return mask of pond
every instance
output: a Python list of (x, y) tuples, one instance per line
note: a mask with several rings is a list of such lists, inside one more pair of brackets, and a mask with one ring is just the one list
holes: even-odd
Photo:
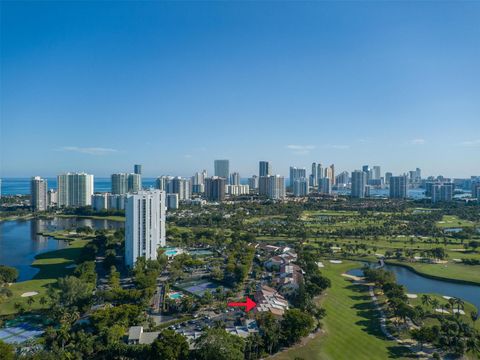
[(0, 222), (0, 264), (15, 267), (19, 272), (19, 277), (16, 281), (23, 281), (32, 279), (39, 270), (31, 266), (37, 254), (64, 248), (68, 246), (68, 242), (54, 239), (49, 237), (38, 235), (39, 232), (53, 231), (67, 229), (74, 229), (80, 226), (89, 226), (95, 229), (117, 229), (123, 227), (123, 222), (117, 222), (105, 220), (82, 219), (70, 218), (56, 218), (52, 219), (39, 219), (8, 221)]
[[(428, 278), (420, 275), (404, 267), (395, 265), (388, 264), (384, 266), (385, 270), (391, 271), (395, 274), (398, 284), (404, 285), (409, 293), (435, 293), (444, 296), (457, 297), (471, 303), (477, 307), (477, 310), (480, 310), (480, 286), (468, 284), (464, 284), (441, 280)], [(351, 275), (362, 276), (363, 274), (362, 269), (354, 269), (346, 272)]]

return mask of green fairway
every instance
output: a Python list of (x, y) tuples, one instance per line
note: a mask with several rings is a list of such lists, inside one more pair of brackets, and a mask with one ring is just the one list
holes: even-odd
[(56, 217), (67, 218), (81, 218), (99, 220), (104, 220), (115, 221), (124, 222), (126, 217), (122, 216), (103, 216), (91, 215), (87, 216), (77, 215), (68, 215), (62, 214), (60, 215), (56, 215)]
[[(73, 240), (67, 248), (53, 251), (37, 255), (32, 265), (40, 270), (32, 280), (15, 283), (9, 288), (13, 291), (13, 296), (9, 298), (4, 302), (0, 304), (0, 315), (11, 314), (17, 312), (14, 305), (16, 303), (20, 303), (25, 305), (27, 309), (38, 309), (47, 306), (40, 304), (39, 300), (46, 291), (49, 284), (55, 283), (59, 277), (63, 277), (72, 273), (73, 269), (67, 267), (75, 263), (80, 254), (82, 249), (88, 242), (87, 240)], [(36, 301), (31, 305), (27, 304), (27, 298), (22, 298), (21, 294), (32, 291), (40, 293), (32, 298)]]
[(379, 315), (374, 308), (370, 297), (365, 286), (354, 285), (340, 274), (360, 265), (355, 262), (348, 261), (341, 264), (331, 264), (324, 261), (326, 267), (322, 272), (332, 280), (332, 287), (327, 290), (321, 301), (327, 312), (327, 316), (324, 320), (324, 329), (326, 333), (318, 336), (308, 342), (305, 346), (293, 348), (277, 355), (274, 359), (293, 359), (297, 357), (305, 359), (325, 359), (329, 360), (344, 359), (367, 360), (380, 359), (401, 359), (412, 355), (406, 348), (400, 346), (395, 342), (387, 340), (380, 330)]
[(475, 225), (475, 223), (471, 221), (459, 219), (457, 216), (448, 215), (444, 215), (441, 221), (437, 222), (437, 226), (443, 228), (467, 227), (471, 227), (471, 226)]

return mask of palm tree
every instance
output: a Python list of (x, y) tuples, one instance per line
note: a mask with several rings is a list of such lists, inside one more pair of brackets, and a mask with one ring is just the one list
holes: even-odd
[(433, 310), (437, 309), (440, 304), (438, 300), (434, 298), (431, 301), (431, 305), (433, 309)]
[(432, 304), (432, 297), (430, 295), (426, 294), (424, 294), (423, 296), (422, 294), (421, 301), (424, 306), (428, 306)]
[(32, 297), (29, 297), (27, 300), (28, 305), (31, 307), (32, 305), (35, 301), (36, 300)]
[(42, 296), (39, 301), (39, 303), (43, 306), (47, 304), (47, 300), (45, 296)]
[(460, 315), (460, 309), (463, 310), (464, 308), (464, 302), (463, 300), (459, 298), (455, 298), (455, 305), (457, 305), (457, 314)]

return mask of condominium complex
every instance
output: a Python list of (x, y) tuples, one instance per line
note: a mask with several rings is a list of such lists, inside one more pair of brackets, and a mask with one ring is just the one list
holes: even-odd
[(280, 199), (284, 199), (286, 194), (285, 189), (285, 180), (283, 176), (277, 175), (272, 175), (268, 177), (267, 194), (267, 195), (270, 199), (274, 199), (276, 200)]
[(332, 188), (331, 183), (329, 178), (321, 178), (320, 180), (319, 178), (318, 188), (318, 192), (321, 194), (327, 195), (331, 194)]
[(125, 210), (126, 210), (125, 235), (125, 264), (130, 267), (133, 267), (138, 257), (144, 257), (151, 260), (157, 260), (157, 248), (165, 246), (165, 213), (166, 209), (165, 202), (165, 192), (158, 190), (147, 190), (127, 195)]
[(391, 176), (389, 180), (389, 188), (390, 198), (403, 199), (407, 198), (407, 177), (405, 176)]
[(259, 176), (269, 176), (271, 172), (270, 162), (268, 161), (260, 161), (259, 164)]
[(230, 175), (230, 184), (233, 185), (240, 185), (240, 174), (237, 172), (235, 172)]
[(304, 168), (290, 167), (290, 171), (289, 184), (290, 188), (293, 188), (294, 181), (297, 179), (304, 178), (308, 177), (307, 176), (306, 169)]
[(78, 207), (91, 205), (91, 195), (93, 194), (94, 186), (94, 175), (83, 173), (66, 173), (57, 176), (58, 192), (58, 207)]
[(31, 206), (34, 211), (44, 211), (48, 208), (47, 191), (48, 187), (47, 180), (42, 178), (38, 176), (36, 176), (31, 179)]
[(450, 182), (446, 183), (437, 183), (432, 186), (431, 197), (433, 203), (440, 202), (449, 202), (453, 200), (454, 184)]
[(214, 163), (214, 176), (220, 177), (226, 179), (226, 181), (228, 181), (230, 172), (229, 171), (229, 160), (215, 160)]
[(309, 191), (309, 186), (308, 182), (306, 178), (298, 178), (294, 180), (293, 187), (293, 195), (296, 197), (303, 197), (308, 195)]
[(215, 176), (213, 177), (205, 179), (205, 196), (207, 200), (212, 201), (223, 201), (225, 198), (226, 183), (226, 179), (222, 177)]
[(358, 170), (356, 170), (352, 172), (351, 177), (351, 197), (358, 198), (364, 198), (366, 194), (367, 173), (364, 171)]
[(111, 192), (114, 194), (125, 194), (129, 192), (136, 192), (140, 190), (142, 186), (141, 175), (134, 173), (119, 173), (111, 175)]

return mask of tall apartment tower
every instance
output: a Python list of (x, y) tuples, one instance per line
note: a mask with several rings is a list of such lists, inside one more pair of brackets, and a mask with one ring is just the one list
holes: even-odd
[(37, 176), (31, 178), (31, 206), (34, 211), (44, 211), (48, 208), (47, 193), (48, 187), (47, 180)]
[(372, 177), (370, 178), (378, 180), (381, 179), (381, 167), (379, 166), (373, 166), (372, 171)]
[(351, 173), (351, 197), (356, 198), (364, 198), (366, 194), (367, 175), (366, 171), (356, 170)]
[(125, 210), (126, 219), (125, 226), (125, 264), (130, 267), (134, 266), (138, 257), (144, 257), (151, 260), (157, 260), (157, 248), (165, 246), (165, 227), (166, 197), (165, 192), (158, 190), (147, 190), (127, 195)]
[(452, 183), (440, 183), (432, 185), (431, 194), (432, 201), (433, 203), (440, 202), (449, 202), (453, 200), (454, 184)]
[(94, 185), (94, 175), (83, 173), (66, 173), (57, 176), (58, 192), (58, 207), (78, 207), (91, 205), (91, 196), (93, 195)]
[(297, 178), (299, 179), (295, 179), (293, 186), (293, 195), (296, 197), (303, 197), (308, 195), (309, 191), (309, 186), (308, 182), (306, 178)]
[(230, 184), (233, 185), (240, 185), (240, 174), (237, 172), (235, 172), (230, 175)]
[(290, 167), (290, 174), (289, 183), (291, 188), (293, 188), (294, 181), (297, 179), (304, 178), (308, 177), (307, 176), (306, 173), (306, 169), (304, 168)]
[(134, 167), (134, 174), (142, 175), (142, 165), (138, 164), (135, 164)]
[(141, 179), (141, 175), (136, 173), (129, 173), (131, 174), (123, 173), (111, 174), (111, 192), (114, 194), (121, 194), (119, 195), (125, 194), (129, 192), (136, 192), (141, 190), (142, 184)]
[(313, 161), (311, 168), (310, 182), (310, 186), (315, 187), (318, 185), (318, 181), (317, 164), (314, 162)]
[(323, 179), (319, 179), (318, 190), (319, 193), (328, 195), (331, 194), (331, 186), (330, 179), (326, 178), (321, 178)]
[(267, 194), (267, 196), (271, 199), (284, 199), (286, 194), (285, 189), (285, 180), (283, 176), (277, 175), (272, 175), (268, 177)]
[(215, 160), (214, 163), (214, 176), (221, 177), (228, 181), (230, 172), (229, 171), (229, 160)]
[(401, 199), (405, 199), (407, 196), (407, 177), (405, 176), (391, 176), (389, 180), (390, 188), (389, 190), (390, 194), (390, 198)]
[(321, 163), (318, 163), (317, 168), (317, 179), (320, 179), (324, 177), (324, 172), (323, 167)]
[(270, 162), (268, 161), (260, 161), (259, 164), (259, 177), (264, 176), (269, 176), (271, 172)]
[(223, 201), (225, 198), (226, 183), (226, 179), (222, 177), (215, 176), (213, 177), (205, 179), (205, 197), (210, 201)]
[(167, 194), (171, 194), (175, 193), (178, 194), (178, 197), (180, 201), (187, 200), (191, 198), (191, 184), (189, 180), (181, 177), (175, 177), (169, 181), (166, 188), (167, 190)]

